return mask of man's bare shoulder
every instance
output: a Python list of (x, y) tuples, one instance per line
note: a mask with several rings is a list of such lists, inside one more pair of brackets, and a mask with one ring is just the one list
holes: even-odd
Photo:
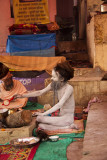
[(73, 89), (73, 85), (72, 87), (71, 85), (67, 83), (66, 86), (68, 89)]

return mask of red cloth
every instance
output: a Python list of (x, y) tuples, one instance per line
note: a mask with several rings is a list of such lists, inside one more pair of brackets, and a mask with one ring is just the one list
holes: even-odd
[(11, 145), (0, 145), (0, 160), (26, 160), (24, 159), (28, 160), (32, 160), (34, 156), (35, 155), (38, 148), (40, 144), (41, 143), (36, 143), (38, 144), (34, 144), (36, 145), (32, 147), (24, 147), (26, 146), (22, 147), (17, 147), (17, 148)]
[(32, 160), (40, 144), (41, 143), (37, 143), (32, 149), (29, 156), (27, 160)]
[(59, 110), (56, 111), (51, 114), (52, 118), (54, 116), (58, 116), (59, 114)]
[(10, 155), (11, 154), (0, 154), (0, 160), (8, 160), (8, 159)]

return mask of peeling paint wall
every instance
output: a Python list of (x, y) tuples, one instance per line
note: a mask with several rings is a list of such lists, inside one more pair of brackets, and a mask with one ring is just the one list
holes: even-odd
[(94, 19), (95, 19), (94, 22), (95, 37), (95, 44), (98, 45), (96, 44), (100, 44), (104, 43), (105, 44), (106, 43), (107, 45), (107, 14), (102, 14), (100, 15), (96, 15)]
[(100, 11), (100, 5), (104, 2), (101, 0), (87, 0), (87, 10), (88, 16), (90, 12)]
[(104, 2), (101, 0), (87, 0), (87, 17), (88, 19), (90, 15), (91, 16), (91, 20), (90, 21), (87, 25), (87, 45), (89, 57), (90, 57), (90, 61), (93, 65), (93, 67), (100, 66), (103, 70), (107, 71), (107, 53), (106, 55), (107, 49), (107, 28), (107, 14), (99, 14), (101, 15), (96, 14), (96, 11), (101, 11), (101, 4)]
[(94, 35), (95, 37), (94, 32), (94, 17), (93, 17), (90, 22), (90, 23), (87, 24), (87, 49), (91, 64), (94, 64), (95, 50)]
[(100, 15), (96, 15), (94, 19), (96, 20), (94, 20), (94, 24), (95, 40), (95, 58), (94, 67), (99, 66), (104, 70), (107, 71), (107, 14), (102, 14)]
[(91, 63), (92, 61), (93, 67), (99, 66), (105, 71), (107, 71), (107, 28), (106, 30), (107, 26), (107, 14), (101, 14), (99, 15), (95, 15), (91, 20), (89, 24), (87, 24), (87, 44), (88, 52), (90, 59)]

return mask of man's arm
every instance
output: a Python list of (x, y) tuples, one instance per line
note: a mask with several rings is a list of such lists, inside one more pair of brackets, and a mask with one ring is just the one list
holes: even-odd
[(44, 93), (45, 93), (51, 89), (51, 85), (50, 83), (47, 87), (41, 90), (35, 91), (29, 91), (23, 94), (18, 96), (18, 98), (32, 97), (36, 97), (42, 95)]

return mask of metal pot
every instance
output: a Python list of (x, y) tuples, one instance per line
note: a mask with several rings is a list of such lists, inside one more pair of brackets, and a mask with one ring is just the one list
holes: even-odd
[(104, 2), (105, 3), (101, 4), (101, 12), (103, 13), (107, 13), (107, 0), (103, 0)]
[(8, 115), (8, 109), (3, 108), (5, 109), (0, 109), (0, 120), (3, 121)]

